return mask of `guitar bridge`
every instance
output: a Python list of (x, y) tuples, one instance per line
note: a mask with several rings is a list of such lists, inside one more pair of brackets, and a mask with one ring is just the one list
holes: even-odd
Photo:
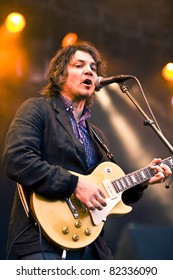
[(65, 198), (66, 201), (75, 219), (79, 218), (79, 215), (71, 200), (70, 198)]

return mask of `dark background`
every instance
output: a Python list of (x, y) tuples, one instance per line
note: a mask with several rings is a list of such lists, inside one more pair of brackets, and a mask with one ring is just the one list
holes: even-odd
[[(17, 40), (10, 41), (11, 50), (18, 46), (20, 52), (15, 55), (16, 61), (7, 56), (4, 64), (4, 52), (2, 48), (5, 38), (0, 34), (0, 128), (0, 152), (2, 156), (4, 140), (8, 127), (19, 105), (26, 99), (32, 96), (39, 96), (39, 91), (46, 82), (46, 72), (49, 61), (60, 47), (62, 40), (67, 33), (74, 32), (78, 34), (78, 39), (92, 42), (102, 53), (107, 61), (107, 76), (126, 74), (134, 75), (139, 80), (158, 123), (166, 139), (172, 144), (173, 113), (172, 106), (172, 97), (173, 89), (172, 84), (165, 81), (161, 74), (162, 67), (169, 62), (173, 62), (173, 0), (146, 1), (140, 0), (70, 0), (32, 0), (4, 1), (0, 0), (0, 26), (2, 26), (8, 14), (15, 11), (21, 13), (25, 16), (27, 24)], [(163, 184), (152, 186), (146, 190), (142, 199), (133, 206), (133, 211), (122, 217), (109, 216), (106, 225), (105, 237), (110, 245), (115, 258), (122, 259), (173, 259), (173, 197), (172, 184), (168, 190)], [(92, 122), (99, 126), (108, 136), (112, 152), (122, 168), (127, 173), (145, 166), (155, 157), (166, 158), (172, 154), (151, 128), (143, 124), (144, 118), (132, 104), (126, 95), (121, 92), (118, 85), (114, 84), (101, 90), (98, 94), (98, 99), (92, 109)], [(8, 179), (0, 162), (0, 221), (1, 225), (0, 238), (1, 242), (0, 259), (4, 259), (7, 234), (7, 230), (14, 191), (16, 184)], [(130, 92), (147, 114), (149, 113), (140, 90), (135, 80), (129, 80), (127, 84)]]

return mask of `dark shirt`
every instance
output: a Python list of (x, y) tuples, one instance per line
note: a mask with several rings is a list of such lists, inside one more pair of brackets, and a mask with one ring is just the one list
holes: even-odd
[(77, 123), (73, 113), (74, 107), (73, 109), (73, 104), (66, 98), (62, 95), (60, 95), (63, 101), (69, 116), (72, 125), (73, 131), (76, 136), (79, 140), (84, 146), (86, 157), (86, 161), (88, 169), (89, 168), (93, 166), (95, 166), (98, 161), (98, 156), (93, 144), (93, 142), (89, 134), (89, 132), (87, 128), (86, 121), (88, 119), (91, 117), (91, 111), (86, 107), (85, 106), (83, 114), (78, 122), (79, 123)]

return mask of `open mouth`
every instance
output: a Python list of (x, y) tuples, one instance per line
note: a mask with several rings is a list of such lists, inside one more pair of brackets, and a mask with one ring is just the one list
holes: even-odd
[(83, 82), (84, 84), (88, 86), (92, 85), (92, 81), (89, 79), (85, 79)]

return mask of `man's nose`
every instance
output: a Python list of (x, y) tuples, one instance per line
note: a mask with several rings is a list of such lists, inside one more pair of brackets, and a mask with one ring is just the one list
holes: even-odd
[(93, 73), (91, 68), (88, 64), (88, 67), (86, 64), (84, 71), (85, 74), (89, 74), (92, 75)]

